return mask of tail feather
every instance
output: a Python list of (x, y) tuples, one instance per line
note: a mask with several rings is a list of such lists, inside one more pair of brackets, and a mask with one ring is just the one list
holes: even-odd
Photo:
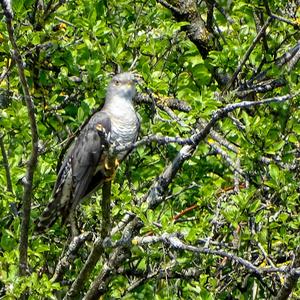
[(59, 200), (56, 198), (48, 204), (48, 205), (45, 209), (42, 214), (36, 222), (36, 230), (38, 233), (42, 233), (43, 232), (47, 229), (53, 225), (60, 215), (61, 204)]

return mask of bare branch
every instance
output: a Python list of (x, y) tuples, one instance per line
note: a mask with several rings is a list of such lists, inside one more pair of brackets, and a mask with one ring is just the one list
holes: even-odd
[[(297, 284), (299, 278), (299, 274), (288, 273), (285, 278), (285, 280), (281, 288), (278, 293), (273, 299), (274, 300), (283, 300), (288, 299), (293, 290)], [(300, 247), (297, 247), (295, 251), (295, 254), (293, 262), (291, 268), (299, 268), (300, 266)]]
[(227, 106), (216, 111), (213, 115), (211, 119), (203, 129), (186, 140), (186, 145), (179, 151), (177, 155), (172, 162), (168, 165), (160, 176), (155, 181), (149, 190), (143, 201), (147, 202), (150, 208), (154, 208), (164, 200), (163, 196), (166, 190), (170, 183), (173, 179), (177, 172), (181, 167), (184, 162), (191, 157), (197, 146), (203, 139), (207, 137), (211, 130), (217, 122), (219, 120), (223, 118), (229, 113), (239, 108), (243, 108), (273, 103), (279, 103), (284, 102), (296, 96), (297, 95), (289, 95), (276, 97), (258, 101), (245, 101), (237, 103), (227, 105)]
[(235, 92), (238, 98), (243, 98), (247, 96), (252, 93), (265, 93), (269, 91), (273, 90), (276, 88), (285, 86), (287, 84), (286, 80), (282, 78), (277, 78), (279, 79), (274, 79), (263, 81), (256, 85), (252, 85), (249, 87), (243, 88), (245, 87), (239, 87)]
[(271, 13), (270, 17), (271, 16), (273, 18), (286, 23), (293, 26), (300, 26), (295, 22), (293, 22), (288, 19), (285, 18), (281, 16), (279, 16), (275, 14)]
[[(182, 250), (200, 254), (205, 254), (214, 255), (226, 258), (237, 263), (241, 265), (251, 272), (259, 276), (260, 278), (263, 274), (274, 273), (282, 273), (287, 274), (287, 278), (291, 278), (294, 285), (296, 283), (292, 280), (297, 279), (300, 275), (299, 260), (299, 256), (295, 256), (295, 259), (292, 268), (287, 267), (281, 268), (271, 267), (259, 268), (252, 264), (251, 262), (231, 253), (221, 250), (217, 250), (206, 247), (198, 247), (186, 244), (181, 240), (182, 236), (180, 233), (170, 234), (165, 233), (160, 236), (155, 236), (135, 237), (132, 242), (133, 244), (142, 246), (161, 242), (176, 250)], [(288, 299), (286, 298), (279, 298), (282, 299)], [(286, 283), (288, 280), (286, 278)], [(276, 298), (275, 300), (280, 300)]]
[(63, 299), (65, 300), (76, 299), (77, 297), (80, 293), (84, 283), (90, 275), (92, 271), (102, 254), (104, 250), (103, 247), (102, 238), (98, 237), (94, 243), (93, 248), (91, 252), (88, 257), (88, 258), (80, 272), (78, 276), (73, 283), (70, 289), (67, 293)]
[(288, 51), (283, 54), (280, 58), (276, 60), (276, 65), (280, 67), (281, 66), (282, 66), (290, 61), (299, 53), (300, 49), (300, 40), (298, 40), (297, 44), (292, 48)]
[(232, 77), (226, 85), (223, 91), (223, 95), (224, 94), (229, 90), (236, 79), (242, 68), (248, 59), (251, 53), (262, 36), (264, 35), (267, 28), (271, 22), (271, 17), (269, 17), (253, 41), (250, 46), (247, 50), (244, 56), (238, 66)]
[(103, 241), (109, 235), (111, 222), (110, 219), (110, 212), (111, 212), (110, 208), (111, 188), (111, 181), (110, 181), (103, 183), (102, 192), (102, 201), (101, 205), (102, 213), (102, 220), (101, 237)]
[(20, 275), (25, 275), (27, 270), (27, 261), (28, 239), (28, 234), (31, 209), (31, 201), (33, 181), (33, 176), (36, 168), (38, 155), (38, 136), (34, 105), (32, 98), (29, 91), (29, 87), (27, 81), (24, 71), (24, 67), (23, 61), (14, 37), (14, 30), (12, 24), (13, 13), (11, 8), (11, 4), (9, 0), (1, 0), (1, 4), (3, 8), (6, 19), (6, 23), (10, 41), (12, 45), (13, 52), (13, 56), (16, 62), (20, 80), (23, 91), (28, 113), (28, 117), (30, 122), (31, 134), (32, 140), (31, 138), (32, 146), (31, 155), (28, 162), (26, 175), (23, 181), (24, 183), (24, 190), (22, 202), (22, 207), (23, 213), (22, 218), (20, 239), (19, 250), (20, 254), (19, 261), (19, 271)]
[(75, 255), (82, 246), (87, 240), (91, 240), (92, 236), (92, 232), (85, 232), (75, 237), (70, 244), (67, 251), (59, 261), (57, 265), (56, 266), (55, 272), (52, 278), (51, 279), (52, 282), (59, 281), (61, 278), (64, 272), (69, 266), (74, 258)]
[(292, 95), (288, 94), (284, 96), (279, 96), (258, 101), (245, 101), (232, 104), (228, 104), (228, 105), (215, 111), (210, 121), (206, 125), (203, 129), (187, 138), (164, 136), (153, 135), (147, 136), (140, 140), (134, 143), (123, 146), (116, 146), (116, 152), (122, 151), (135, 148), (141, 145), (148, 144), (155, 142), (161, 145), (172, 143), (176, 143), (182, 145), (196, 145), (208, 135), (215, 124), (219, 120), (223, 118), (233, 111), (239, 108), (246, 108), (258, 106), (273, 103), (279, 103), (284, 102), (298, 95)]
[(96, 278), (90, 287), (83, 300), (89, 300), (98, 299), (105, 291), (111, 279), (111, 277), (116, 271), (116, 267), (122, 262), (123, 262), (126, 257), (126, 253), (128, 253), (127, 248), (131, 243), (132, 238), (136, 235), (142, 225), (143, 224), (136, 218), (126, 226), (122, 234), (121, 244), (126, 246), (119, 247), (111, 254), (107, 262), (103, 267), (102, 271), (100, 273)]
[(136, 103), (143, 103), (152, 104), (154, 98), (155, 102), (155, 103), (159, 108), (164, 109), (164, 107), (168, 107), (169, 108), (174, 109), (185, 112), (189, 112), (191, 109), (190, 105), (184, 101), (173, 98), (163, 98), (159, 97), (154, 94), (149, 95), (145, 93), (137, 93), (136, 97), (134, 99)]
[(0, 147), (3, 160), (3, 166), (5, 170), (6, 175), (7, 187), (7, 191), (12, 193), (13, 191), (11, 178), (9, 164), (5, 148), (3, 139), (3, 135), (0, 135)]
[(150, 244), (160, 242), (164, 243), (176, 250), (183, 250), (192, 252), (197, 253), (211, 254), (220, 256), (225, 257), (238, 263), (242, 265), (252, 272), (258, 275), (261, 275), (261, 271), (250, 262), (242, 258), (230, 253), (226, 252), (222, 250), (216, 250), (204, 247), (197, 247), (185, 244), (180, 239), (177, 234), (164, 234), (161, 236), (155, 236), (141, 237), (135, 237), (132, 243), (141, 245)]

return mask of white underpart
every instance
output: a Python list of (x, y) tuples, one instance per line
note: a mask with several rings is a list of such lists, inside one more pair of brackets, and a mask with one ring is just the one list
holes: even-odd
[[(114, 97), (110, 102), (114, 109), (110, 109), (109, 112), (111, 116), (111, 143), (115, 146), (129, 144), (134, 142), (137, 136), (136, 135), (138, 131), (139, 121), (134, 109), (133, 105), (131, 101), (123, 98), (118, 97)], [(126, 155), (127, 151), (123, 151), (118, 154), (118, 159), (123, 159), (124, 155)]]

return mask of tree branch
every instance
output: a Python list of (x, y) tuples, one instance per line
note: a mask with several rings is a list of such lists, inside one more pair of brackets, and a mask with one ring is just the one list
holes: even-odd
[[(287, 51), (280, 57), (275, 61), (275, 65), (278, 69), (293, 60), (294, 57), (297, 56), (300, 51), (300, 41), (298, 41), (296, 45)], [(259, 87), (257, 88), (262, 88), (266, 84), (261, 81), (263, 81), (266, 76), (267, 72), (272, 68), (270, 67), (269, 67), (253, 77), (246, 83), (246, 86), (252, 88), (252, 84), (254, 81), (261, 82), (262, 82), (260, 85), (253, 86), (255, 87), (253, 88)], [(279, 81), (279, 82), (283, 79), (276, 79), (273, 81)], [(258, 90), (258, 92), (265, 92), (262, 90)], [(271, 84), (275, 87), (277, 86), (273, 83)], [(270, 81), (267, 81), (267, 84), (270, 84)], [(241, 91), (241, 88), (237, 89)], [(267, 91), (269, 90), (268, 88)]]
[(187, 103), (184, 101), (174, 98), (162, 98), (157, 96), (153, 93), (151, 93), (151, 96), (145, 93), (137, 93), (137, 94), (134, 100), (137, 103), (142, 103), (153, 104), (153, 98), (155, 101), (155, 105), (157, 105), (160, 109), (164, 109), (164, 107), (166, 107), (180, 111), (187, 112), (191, 111), (191, 106)]
[[(260, 278), (263, 274), (274, 273), (282, 273), (287, 274), (286, 281), (287, 282), (289, 277), (295, 286), (295, 282), (294, 280), (299, 278), (300, 274), (299, 261), (299, 251), (297, 256), (295, 258), (292, 268), (286, 267), (282, 268), (270, 267), (265, 267), (259, 268), (252, 264), (251, 262), (231, 253), (221, 250), (217, 250), (206, 247), (198, 247), (186, 244), (181, 240), (183, 236), (180, 233), (170, 234), (165, 233), (160, 236), (155, 236), (135, 237), (132, 242), (133, 244), (142, 246), (157, 243), (163, 243), (175, 250), (182, 250), (200, 254), (207, 254), (214, 255), (226, 258), (237, 263), (241, 265), (251, 272), (259, 276)], [(288, 299), (286, 298), (279, 298), (282, 299)], [(275, 300), (280, 300), (276, 298)]]
[(128, 253), (127, 247), (131, 245), (131, 240), (137, 233), (143, 224), (136, 218), (128, 224), (123, 231), (121, 240), (122, 242), (122, 246), (117, 248), (110, 256), (107, 262), (103, 267), (102, 271), (100, 273), (96, 278), (90, 287), (83, 300), (89, 300), (98, 299), (105, 291), (110, 281), (111, 277), (116, 271), (116, 267), (121, 263), (122, 263), (127, 256), (126, 253)]
[(162, 269), (162, 268), (155, 269), (154, 271), (148, 271), (130, 270), (121, 270), (123, 271), (118, 270), (117, 273), (122, 275), (138, 277), (135, 281), (131, 283), (129, 287), (121, 294), (124, 296), (133, 291), (140, 286), (146, 282), (154, 278), (157, 280), (162, 279), (169, 279), (178, 278), (188, 280), (192, 279), (197, 280), (202, 273), (203, 273), (200, 269), (191, 267), (192, 268), (188, 268), (181, 270), (176, 270), (169, 268)]
[(243, 108), (241, 109), (252, 107), (273, 103), (279, 103), (284, 102), (298, 95), (292, 95), (288, 94), (284, 96), (279, 96), (257, 101), (244, 101), (228, 105), (215, 111), (210, 121), (206, 125), (203, 129), (187, 138), (176, 137), (164, 136), (153, 135), (147, 136), (138, 141), (134, 143), (123, 146), (117, 146), (115, 151), (120, 152), (126, 150), (131, 150), (136, 147), (154, 142), (158, 143), (159, 145), (163, 145), (171, 143), (175, 143), (181, 145), (196, 145), (208, 135), (218, 120), (219, 120), (226, 116), (231, 112), (239, 108)]
[[(13, 194), (13, 190), (11, 177), (9, 163), (7, 155), (5, 148), (3, 139), (3, 135), (0, 134), (0, 147), (2, 155), (3, 161), (3, 166), (5, 170), (7, 186), (7, 190), (8, 192)], [(13, 214), (16, 216), (18, 215), (18, 210), (15, 203), (11, 202), (13, 203), (10, 203), (10, 207)]]
[(0, 147), (3, 160), (3, 166), (5, 170), (7, 186), (7, 191), (11, 193), (13, 193), (12, 183), (11, 178), (9, 164), (5, 148), (3, 139), (3, 135), (0, 135)]
[(12, 25), (13, 13), (11, 6), (10, 0), (2, 0), (0, 1), (6, 17), (6, 23), (9, 36), (13, 51), (13, 56), (16, 62), (20, 80), (24, 95), (25, 102), (27, 107), (29, 122), (30, 120), (31, 138), (32, 146), (31, 155), (28, 162), (26, 174), (24, 180), (24, 191), (22, 201), (22, 207), (23, 213), (22, 217), (19, 250), (20, 254), (19, 261), (19, 271), (20, 275), (25, 275), (27, 270), (28, 242), (28, 234), (31, 209), (31, 201), (33, 182), (33, 176), (36, 168), (38, 155), (38, 134), (33, 101), (29, 91), (29, 88), (24, 71), (24, 66), (23, 61), (14, 37), (14, 30)]
[(83, 244), (88, 240), (91, 240), (92, 236), (92, 232), (85, 232), (77, 236), (73, 239), (69, 245), (68, 249), (61, 259), (59, 261), (56, 266), (56, 268), (53, 276), (51, 279), (52, 283), (53, 282), (59, 281), (61, 279), (64, 272), (69, 266), (74, 258), (75, 255)]
[[(274, 298), (273, 296), (273, 300), (283, 300), (288, 299), (294, 288), (297, 284), (299, 278), (299, 274), (288, 273), (285, 278), (285, 280), (281, 288), (278, 293)], [(293, 262), (291, 268), (299, 268), (300, 266), (300, 247), (297, 247), (295, 251), (294, 261)]]
[(101, 204), (102, 212), (102, 221), (101, 236), (102, 240), (109, 236), (111, 222), (110, 219), (110, 208), (111, 188), (111, 181), (110, 181), (103, 183), (102, 192), (102, 206)]
[(225, 117), (229, 113), (239, 108), (245, 108), (254, 106), (258, 106), (266, 104), (275, 103), (279, 103), (284, 102), (292, 98), (297, 95), (288, 95), (276, 97), (258, 101), (245, 101), (237, 103), (227, 105), (227, 106), (216, 111), (213, 115), (211, 119), (204, 128), (197, 133), (193, 135), (188, 139), (189, 145), (185, 145), (178, 153), (172, 162), (166, 167), (164, 171), (153, 184), (150, 188), (147, 194), (144, 198), (144, 201), (146, 201), (151, 209), (155, 208), (159, 204), (164, 201), (164, 194), (171, 181), (172, 181), (177, 172), (181, 167), (184, 162), (191, 157), (200, 141), (207, 137), (210, 131), (215, 125), (217, 121)]
[[(211, 37), (206, 27), (206, 25), (200, 14), (195, 0), (191, 0), (181, 1), (177, 0), (173, 1), (157, 0), (157, 2), (161, 4), (165, 7), (171, 10), (177, 21), (182, 22), (180, 21), (185, 21), (190, 23), (189, 25), (183, 26), (183, 30), (187, 33), (187, 35), (191, 41), (195, 44), (203, 58), (207, 57), (209, 50), (209, 44)], [(168, 3), (171, 2), (172, 4)]]
[(266, 21), (257, 35), (253, 41), (250, 46), (247, 50), (233, 75), (226, 85), (222, 93), (223, 94), (224, 94), (229, 90), (236, 79), (242, 68), (248, 59), (251, 53), (260, 39), (264, 34), (267, 28), (271, 22), (272, 18), (270, 16)]
[(94, 243), (93, 248), (91, 252), (88, 257), (88, 258), (80, 272), (78, 276), (75, 280), (67, 293), (63, 299), (63, 300), (67, 300), (76, 299), (81, 292), (83, 287), (84, 283), (90, 275), (93, 269), (97, 263), (103, 252), (103, 242), (102, 238), (98, 237)]

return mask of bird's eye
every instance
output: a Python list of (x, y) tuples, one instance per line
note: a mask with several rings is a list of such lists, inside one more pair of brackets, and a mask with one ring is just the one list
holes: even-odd
[(120, 81), (116, 80), (115, 81), (115, 85), (118, 85), (116, 86), (120, 85)]

